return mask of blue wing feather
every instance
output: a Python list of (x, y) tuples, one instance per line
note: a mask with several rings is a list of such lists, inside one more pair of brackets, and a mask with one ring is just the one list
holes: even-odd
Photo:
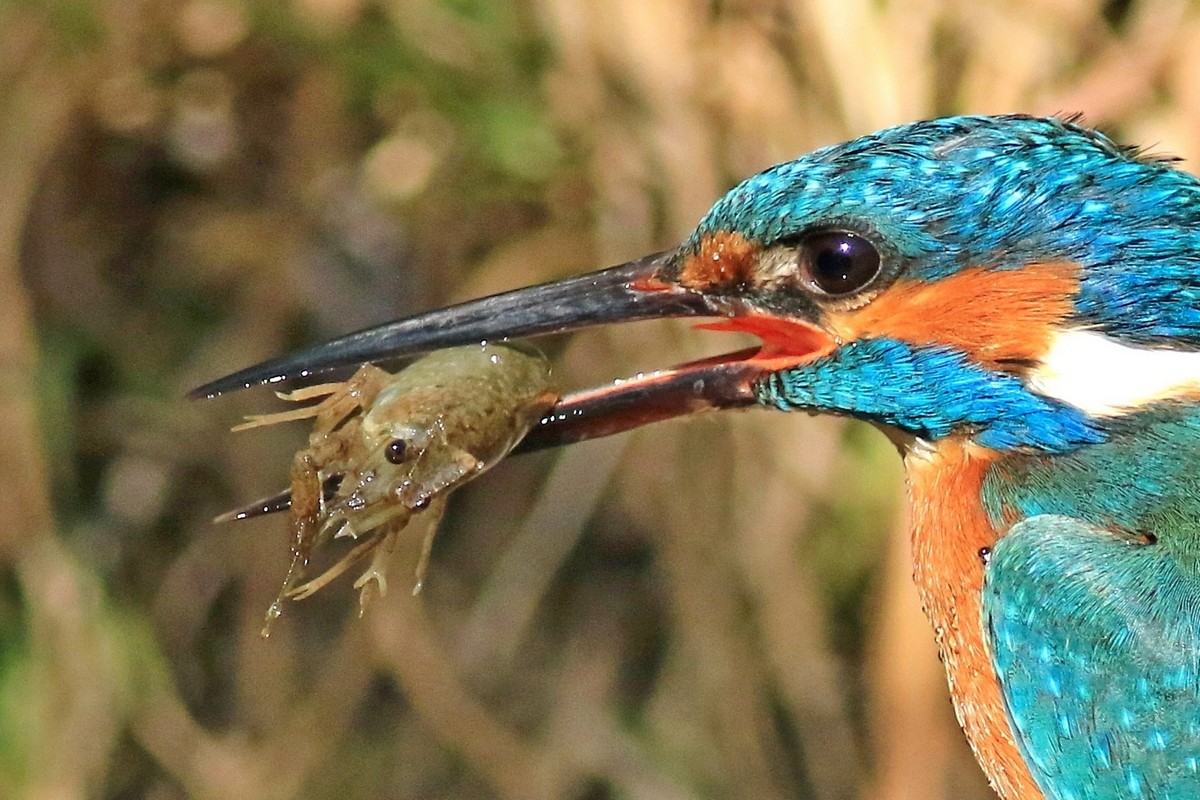
[(983, 605), (984, 628), (1013, 729), (1030, 769), (1049, 800), (1200, 799), (1200, 571), (1195, 561), (1173, 554), (1144, 537), (1116, 532), (1064, 516), (1040, 515), (1017, 524), (995, 547), (986, 571)]

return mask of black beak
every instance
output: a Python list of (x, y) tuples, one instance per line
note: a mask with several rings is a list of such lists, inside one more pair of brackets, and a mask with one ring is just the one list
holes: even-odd
[(704, 295), (660, 282), (658, 276), (669, 263), (670, 253), (660, 253), (600, 271), (479, 299), (370, 328), (300, 351), (254, 365), (194, 389), (188, 395), (194, 398), (212, 398), (231, 391), (297, 378), (304, 378), (335, 368), (415, 355), (437, 349), (487, 341), (496, 341), (563, 332), (613, 322), (657, 318), (720, 315)]
[[(767, 374), (808, 358), (823, 345), (810, 323), (769, 318), (743, 298), (711, 295), (684, 287), (671, 280), (673, 252), (664, 252), (597, 272), (487, 297), (366, 329), (301, 351), (254, 365), (192, 390), (192, 398), (212, 398), (227, 392), (313, 375), (336, 368), (411, 356), (441, 348), (570, 331), (609, 323), (668, 317), (716, 317), (724, 320), (704, 327), (745, 330), (767, 338), (768, 345), (612, 383), (607, 386), (563, 396), (517, 449), (523, 452), (619, 433), (652, 422), (708, 410), (750, 406), (755, 403), (753, 383)], [(226, 516), (240, 518), (286, 509), (285, 494)], [(783, 346), (775, 334), (781, 324), (800, 335), (787, 334)]]

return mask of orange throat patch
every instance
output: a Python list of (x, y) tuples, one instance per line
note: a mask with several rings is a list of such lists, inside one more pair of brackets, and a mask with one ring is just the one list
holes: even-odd
[(829, 328), (845, 341), (869, 336), (894, 338), (917, 345), (953, 346), (987, 368), (1005, 370), (1018, 369), (1039, 360), (1048, 350), (1052, 335), (1073, 312), (1079, 285), (1079, 266), (1070, 262), (1032, 263), (1019, 270), (994, 270), (972, 267), (932, 283), (900, 280), (871, 303), (852, 311), (829, 314)]
[(925, 611), (934, 627), (936, 639), (947, 675), (956, 715), (979, 762), (991, 784), (1003, 800), (1043, 800), (1044, 794), (1039, 790), (1018, 749), (1006, 715), (1003, 699), (984, 635), (981, 604), (984, 575), (983, 548), (991, 548), (1002, 533), (993, 528), (979, 501), (984, 477), (996, 455), (957, 439), (939, 441), (935, 450), (909, 451), (905, 461), (909, 489), (914, 577)]

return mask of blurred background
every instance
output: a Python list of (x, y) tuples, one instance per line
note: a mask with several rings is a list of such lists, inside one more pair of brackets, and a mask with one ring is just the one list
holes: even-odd
[[(407, 564), (393, 568), (393, 590), (360, 619), (348, 578), (288, 610), (265, 642), (258, 631), (287, 569), (289, 533), (283, 516), (214, 527), (213, 515), (283, 487), (304, 423), (229, 434), (243, 414), (280, 407), (265, 389), (200, 403), (181, 399), (187, 388), (272, 354), (408, 312), (623, 261), (677, 243), (723, 190), (741, 177), (815, 147), (916, 118), (963, 112), (1079, 112), (1117, 138), (1187, 157), (1200, 145), (1200, 6), (1171, 0), (907, 0), (0, 0), (0, 573), (0, 798), (46, 798), (548, 798), (568, 800), (727, 798), (989, 798), (954, 721), (929, 631), (910, 586), (899, 461), (882, 436), (861, 425), (760, 411), (696, 420), (508, 461), (452, 498), (422, 596), (409, 597)], [(731, 348), (728, 337), (694, 334), (681, 324), (643, 324), (545, 342), (563, 387), (577, 387)]]

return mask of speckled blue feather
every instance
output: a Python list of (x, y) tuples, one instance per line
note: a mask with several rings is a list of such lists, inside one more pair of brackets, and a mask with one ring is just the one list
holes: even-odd
[(1195, 800), (1200, 794), (1200, 579), (1194, 567), (1167, 556), (1156, 545), (1141, 543), (1068, 517), (1044, 515), (1019, 523), (996, 545), (987, 572), (983, 608), (994, 661), (1010, 719), (1026, 762), (1049, 800)]
[(999, 450), (1032, 448), (1048, 452), (1063, 452), (1105, 439), (1105, 431), (1078, 409), (1030, 392), (1018, 377), (985, 369), (952, 348), (940, 346), (916, 347), (901, 341), (885, 339), (865, 339), (846, 343), (829, 355), (796, 369), (777, 372), (754, 386), (759, 402), (786, 410), (800, 408), (842, 413), (897, 427), (932, 441), (955, 432), (969, 432), (983, 446)]
[(1026, 761), (1049, 800), (1117, 800), (1124, 797), (1175, 800), (1200, 797), (1200, 476), (1195, 466), (1200, 447), (1200, 408), (1176, 404), (1146, 411), (1123, 422), (1104, 443), (1059, 456), (1012, 455), (990, 468), (982, 494), (983, 505), (997, 527), (1015, 516), (1019, 520), (996, 545), (986, 570), (983, 621), (1010, 718)]
[(1067, 261), (1083, 266), (1083, 281), (1077, 304), (1077, 319), (1122, 340), (1143, 344), (1200, 347), (1200, 181), (1164, 162), (1140, 158), (1096, 132), (1059, 119), (1003, 116), (947, 118), (904, 125), (821, 150), (772, 168), (741, 183), (712, 207), (687, 246), (695, 249), (706, 234), (732, 230), (766, 246), (813, 226), (847, 221), (876, 230), (885, 239), (908, 278), (934, 282), (968, 266), (1019, 269), (1032, 262)]

